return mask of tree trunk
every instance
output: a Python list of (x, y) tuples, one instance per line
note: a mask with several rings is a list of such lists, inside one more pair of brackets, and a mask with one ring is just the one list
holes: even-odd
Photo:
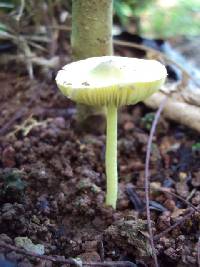
[[(73, 60), (79, 60), (84, 59), (90, 57), (100, 56), (111, 55), (113, 54), (112, 31), (113, 7), (113, 0), (73, 0), (72, 5), (72, 32), (71, 41)], [(105, 129), (104, 113), (103, 109), (95, 109), (97, 108), (81, 105), (77, 105), (77, 116), (81, 126), (85, 129), (100, 132)]]
[(113, 11), (112, 13), (113, 5), (113, 0), (73, 0), (72, 7), (72, 34), (71, 39), (72, 51), (74, 59), (77, 60), (97, 56), (112, 55), (113, 51), (112, 38), (112, 23)]

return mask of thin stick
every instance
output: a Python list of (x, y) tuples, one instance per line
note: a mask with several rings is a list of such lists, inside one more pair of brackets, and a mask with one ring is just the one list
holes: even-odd
[(23, 14), (25, 7), (25, 0), (21, 0), (21, 2), (19, 12), (16, 17), (16, 20), (19, 21), (20, 21), (21, 18)]
[(26, 256), (35, 257), (43, 260), (60, 263), (63, 264), (67, 264), (78, 267), (85, 267), (89, 266), (100, 267), (135, 267), (135, 264), (131, 262), (127, 261), (121, 261), (113, 262), (115, 261), (101, 262), (83, 262), (80, 260), (79, 260), (72, 258), (65, 259), (65, 257), (61, 256), (57, 256), (39, 255), (25, 250), (12, 245), (7, 244), (3, 242), (0, 242), (0, 247), (3, 248), (14, 251), (18, 253), (22, 254)]
[(198, 267), (200, 267), (200, 237), (199, 237), (197, 245), (197, 259)]
[(191, 211), (187, 214), (184, 216), (179, 220), (171, 226), (167, 228), (167, 229), (160, 233), (154, 236), (154, 240), (156, 241), (161, 238), (161, 237), (165, 235), (169, 232), (175, 228), (180, 225), (192, 216), (195, 211), (196, 210), (193, 210)]
[(167, 100), (167, 97), (165, 97), (163, 101), (161, 103), (155, 115), (155, 116), (151, 129), (148, 141), (147, 148), (145, 164), (145, 191), (146, 207), (147, 219), (148, 223), (148, 227), (150, 239), (150, 244), (151, 244), (154, 261), (156, 267), (159, 267), (158, 261), (155, 248), (151, 221), (151, 217), (149, 205), (149, 176), (150, 178), (149, 170), (150, 160), (152, 141), (153, 143), (153, 138), (156, 128), (160, 115), (162, 111)]
[(179, 199), (186, 204), (195, 210), (195, 211), (200, 212), (200, 209), (199, 209), (196, 207), (191, 203), (179, 195), (172, 192), (168, 191), (164, 188), (160, 188), (156, 189), (157, 188), (153, 189), (155, 188), (149, 188), (152, 190), (158, 191), (168, 194), (177, 198), (178, 199)]
[(176, 67), (180, 69), (185, 76), (190, 79), (199, 87), (200, 85), (198, 81), (189, 73), (179, 64), (175, 61), (169, 58), (168, 56), (161, 52), (147, 46), (139, 44), (129, 42), (125, 41), (118, 40), (114, 40), (113, 43), (116, 45), (127, 47), (129, 47), (136, 48), (140, 50), (152, 52), (152, 53), (156, 54), (168, 62), (175, 65)]

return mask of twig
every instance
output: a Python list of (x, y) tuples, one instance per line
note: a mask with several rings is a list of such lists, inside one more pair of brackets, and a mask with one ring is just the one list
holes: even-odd
[(153, 256), (155, 265), (157, 267), (159, 266), (155, 248), (153, 234), (152, 228), (150, 211), (149, 204), (149, 175), (150, 177), (149, 170), (150, 158), (151, 152), (151, 148), (153, 140), (153, 138), (160, 115), (162, 111), (167, 100), (167, 97), (165, 97), (163, 101), (161, 103), (158, 110), (157, 111), (151, 128), (150, 135), (148, 140), (146, 156), (145, 165), (145, 192), (146, 208), (147, 218), (149, 234), (150, 238), (150, 242), (152, 249)]
[(197, 245), (197, 259), (198, 267), (200, 267), (200, 237), (199, 237)]
[(18, 15), (16, 16), (16, 20), (19, 21), (20, 21), (21, 18), (23, 14), (25, 7), (25, 0), (21, 0), (21, 3)]
[(193, 210), (191, 211), (187, 214), (184, 216), (179, 220), (171, 226), (167, 228), (167, 229), (160, 233), (154, 236), (154, 239), (155, 241), (159, 239), (163, 236), (167, 234), (169, 232), (175, 228), (180, 225), (192, 216), (195, 211), (196, 210)]
[(62, 256), (56, 256), (58, 255), (53, 256), (43, 255), (39, 255), (35, 253), (27, 251), (21, 248), (8, 244), (4, 243), (5, 242), (0, 242), (0, 247), (3, 248), (14, 251), (18, 253), (22, 254), (26, 256), (35, 257), (44, 260), (59, 263), (63, 264), (67, 264), (78, 267), (85, 267), (89, 266), (100, 267), (135, 267), (135, 264), (131, 262), (127, 261), (121, 261), (113, 262), (115, 261), (101, 262), (82, 262), (81, 260), (72, 258), (66, 258)]

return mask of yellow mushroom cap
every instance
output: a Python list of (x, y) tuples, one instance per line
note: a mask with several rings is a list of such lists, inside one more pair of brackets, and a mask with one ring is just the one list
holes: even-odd
[(94, 57), (74, 62), (63, 67), (63, 69), (58, 72), (56, 79), (57, 85), (64, 95), (73, 100), (79, 103), (95, 106), (109, 106), (113, 105), (117, 107), (136, 103), (144, 100), (158, 90), (163, 84), (167, 75), (166, 68), (159, 62), (155, 60), (149, 60), (115, 56), (104, 56), (102, 57)]

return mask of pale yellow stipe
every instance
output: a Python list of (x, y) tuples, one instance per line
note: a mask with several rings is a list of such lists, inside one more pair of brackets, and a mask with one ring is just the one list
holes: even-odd
[(112, 56), (106, 56), (104, 57), (100, 57), (90, 58), (72, 63), (67, 65), (61, 70), (58, 73), (56, 79), (58, 86), (64, 95), (78, 103), (94, 106), (103, 106), (107, 108), (107, 125), (106, 148), (106, 171), (107, 181), (106, 204), (116, 208), (118, 189), (117, 158), (117, 108), (124, 105), (134, 104), (147, 98), (157, 91), (164, 83), (167, 73), (165, 67), (157, 61), (153, 60), (146, 60), (131, 58)]

